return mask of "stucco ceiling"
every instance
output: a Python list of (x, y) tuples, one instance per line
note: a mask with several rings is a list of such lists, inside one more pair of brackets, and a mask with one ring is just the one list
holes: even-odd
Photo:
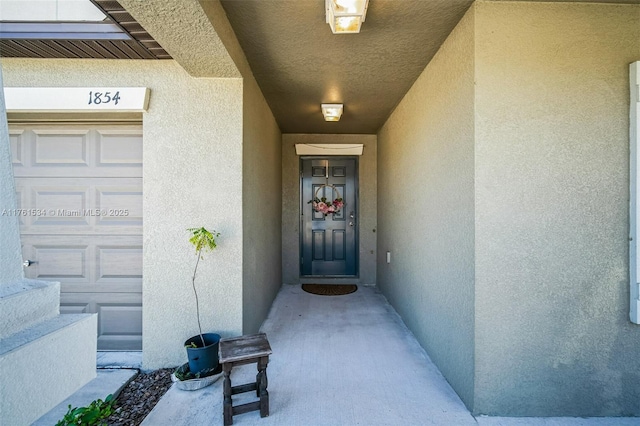
[[(367, 16), (359, 34), (333, 35), (325, 21), (324, 0), (220, 0), (260, 87), (283, 133), (376, 133), (473, 2), (473, 0), (370, 0)], [(344, 114), (339, 122), (325, 122), (320, 111), (320, 103), (344, 103)], [(638, 4), (640, 0), (582, 0), (586, 2)]]
[[(324, 0), (222, 0), (222, 4), (259, 85), (283, 133), (375, 133), (418, 76), (471, 4), (472, 0), (371, 0), (366, 18), (360, 34), (334, 35), (325, 21)], [(325, 122), (320, 111), (320, 103), (344, 103), (344, 114), (339, 122)]]

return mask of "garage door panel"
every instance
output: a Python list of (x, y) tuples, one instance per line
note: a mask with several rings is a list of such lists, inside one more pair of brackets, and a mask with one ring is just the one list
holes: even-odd
[(90, 150), (88, 146), (88, 130), (70, 130), (66, 131), (42, 130), (34, 130), (34, 149), (32, 153), (32, 165), (36, 167), (49, 167), (53, 166), (78, 167), (86, 167), (90, 166), (89, 161)]
[(22, 235), (24, 256), (36, 262), (27, 269), (28, 278), (60, 281), (64, 291), (83, 292), (140, 292), (142, 281), (142, 236), (81, 235)]
[(75, 293), (67, 293), (61, 294), (61, 306), (69, 307), (78, 306), (86, 306), (87, 312), (100, 313), (100, 306), (116, 306), (139, 307), (137, 309), (142, 305), (142, 298), (141, 294), (135, 295), (124, 293), (108, 293), (77, 292)]
[(142, 227), (142, 189), (140, 183), (136, 181), (128, 185), (116, 186), (100, 186), (96, 187), (96, 207), (107, 214), (97, 216), (97, 225), (111, 227), (115, 226), (138, 227)]
[(71, 282), (85, 285), (90, 282), (90, 269), (87, 261), (90, 257), (89, 251), (91, 248), (86, 245), (75, 244), (71, 243), (60, 244), (56, 244), (55, 240), (39, 241), (39, 237), (35, 238), (22, 235), (22, 247), (23, 259), (28, 259), (32, 261), (32, 265), (25, 269), (25, 277), (31, 279), (38, 279), (47, 281)]
[[(29, 204), (25, 197), (27, 197), (28, 191), (24, 186), (19, 186), (16, 180), (16, 193), (17, 209), (22, 210), (24, 206)], [(29, 219), (26, 215), (18, 215), (19, 227), (24, 227)]]
[(17, 131), (10, 131), (9, 137), (10, 139), (10, 145), (12, 156), (12, 161), (14, 169), (19, 168), (24, 166), (23, 160), (25, 156), (24, 149), (23, 136), (24, 132), (22, 129)]
[(100, 167), (112, 167), (115, 165), (121, 165), (142, 167), (142, 151), (141, 134), (128, 131), (120, 131), (98, 130), (98, 162)]
[(98, 258), (98, 269), (96, 283), (111, 283), (121, 281), (141, 282), (142, 278), (142, 246), (97, 246)]
[[(98, 339), (98, 345), (101, 350), (142, 350), (142, 307), (141, 298), (133, 302), (128, 295), (116, 295), (115, 299), (113, 295), (96, 293), (61, 294), (61, 313), (98, 313), (97, 331)], [(82, 300), (90, 302), (87, 303), (78, 302)]]
[(65, 282), (61, 284), (61, 293), (72, 294), (87, 294), (108, 293), (113, 294), (114, 300), (129, 300), (129, 299), (142, 291), (142, 287), (140, 283), (134, 282), (104, 282), (103, 285), (96, 286), (96, 285), (89, 286), (82, 283)]
[(112, 303), (99, 304), (98, 305), (99, 318), (99, 331), (100, 335), (136, 335), (141, 333), (142, 311), (140, 305), (116, 305)]
[(76, 179), (56, 177), (52, 178), (16, 178), (17, 191), (20, 202), (19, 208), (34, 209), (38, 213), (20, 216), (22, 233), (56, 234), (96, 234), (103, 233), (140, 235), (142, 231), (142, 180), (138, 178), (88, 178)]
[(10, 131), (14, 163), (18, 165), (14, 169), (15, 177), (69, 177), (70, 173), (74, 177), (142, 177), (142, 128), (138, 125), (12, 125)]
[(58, 281), (63, 280), (66, 282), (89, 283), (89, 247), (85, 246), (61, 245), (54, 246), (38, 245), (34, 245), (34, 252), (37, 262), (35, 265), (36, 279), (47, 281)]
[(87, 233), (91, 224), (91, 218), (84, 214), (92, 204), (90, 186), (75, 184), (70, 179), (50, 178), (16, 178), (16, 184), (22, 193), (22, 209), (35, 209), (35, 214), (25, 214), (21, 233), (30, 233), (39, 228), (46, 233)]
[(61, 294), (60, 313), (98, 313), (98, 324), (97, 331), (99, 349), (104, 350), (141, 350), (142, 323), (142, 305), (141, 294), (133, 298), (131, 294), (111, 293), (65, 293)]
[(85, 185), (81, 186), (75, 186), (71, 185), (67, 182), (62, 182), (57, 185), (50, 181), (50, 184), (45, 186), (35, 185), (30, 188), (33, 207), (44, 214), (33, 217), (32, 225), (36, 226), (73, 227), (89, 227), (91, 224), (91, 218), (84, 213), (90, 210), (90, 187)]
[(98, 348), (102, 350), (141, 350), (142, 312), (142, 132), (140, 125), (52, 124), (26, 124), (17, 126), (12, 124), (10, 129), (11, 145), (19, 208), (26, 213), (19, 216), (24, 258), (36, 262), (25, 270), (27, 278), (61, 282), (60, 313), (98, 313)]

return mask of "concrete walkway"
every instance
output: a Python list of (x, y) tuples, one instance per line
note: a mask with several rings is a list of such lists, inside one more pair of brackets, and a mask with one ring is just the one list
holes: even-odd
[[(577, 426), (605, 425), (628, 426), (640, 424), (640, 418), (523, 418), (473, 417), (428, 357), (393, 309), (375, 287), (360, 287), (356, 293), (343, 296), (317, 296), (306, 293), (298, 286), (285, 285), (281, 290), (262, 329), (268, 336), (273, 352), (268, 369), (270, 402), (270, 416), (262, 419), (257, 411), (234, 416), (234, 425), (286, 426), (357, 425), (434, 425), (453, 426), (474, 425), (493, 426), (530, 425)], [(171, 388), (142, 424), (146, 426), (169, 425), (175, 426), (222, 425), (222, 379), (207, 388), (191, 392)], [(232, 370), (233, 385), (255, 380), (255, 364)], [(241, 397), (251, 398), (251, 393), (234, 396), (234, 402), (245, 402)]]

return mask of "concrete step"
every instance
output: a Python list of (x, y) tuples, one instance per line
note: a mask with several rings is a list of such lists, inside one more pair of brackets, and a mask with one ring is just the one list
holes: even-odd
[(16, 426), (27, 425), (40, 417), (91, 380), (96, 376), (97, 314), (69, 314), (55, 317), (0, 340), (0, 376), (2, 380), (0, 400), (0, 424)]
[(37, 420), (33, 424), (33, 426), (53, 426), (67, 414), (69, 404), (74, 408), (87, 406), (92, 402), (98, 399), (104, 400), (110, 393), (116, 398), (124, 387), (138, 374), (138, 370), (132, 369), (98, 369), (96, 378), (91, 381)]
[(26, 279), (15, 283), (0, 286), (0, 339), (8, 337), (24, 329), (53, 318), (59, 315), (60, 284), (56, 282), (46, 282)]

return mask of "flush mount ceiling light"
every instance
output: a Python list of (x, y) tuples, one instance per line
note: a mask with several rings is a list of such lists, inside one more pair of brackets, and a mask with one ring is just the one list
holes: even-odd
[(369, 0), (325, 0), (326, 14), (326, 21), (330, 26), (333, 33), (338, 34), (359, 33), (362, 24), (365, 20)]
[(321, 104), (322, 111), (325, 121), (332, 121), (334, 122), (339, 121), (343, 112), (343, 104)]

